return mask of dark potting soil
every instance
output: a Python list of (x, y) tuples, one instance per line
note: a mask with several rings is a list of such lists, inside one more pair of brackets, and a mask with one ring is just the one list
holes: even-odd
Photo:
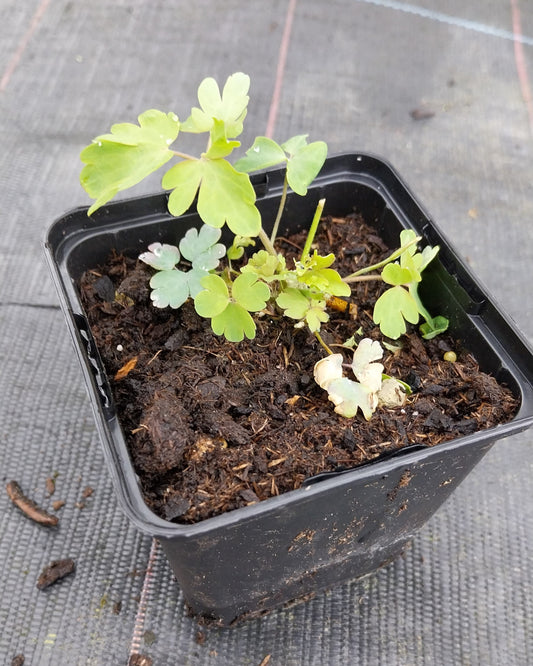
[[(114, 254), (105, 265), (86, 272), (79, 286), (92, 331), (110, 379), (116, 407), (148, 505), (161, 517), (177, 522), (191, 523), (301, 487), (304, 480), (321, 472), (353, 467), (408, 445), (421, 444), (430, 446), (510, 420), (519, 406), (511, 392), (481, 371), (472, 355), (447, 335), (428, 341), (421, 339), (414, 328), (401, 338), (401, 350), (384, 353), (384, 372), (408, 383), (413, 389), (404, 408), (378, 409), (368, 423), (360, 414), (350, 420), (335, 414), (325, 392), (313, 380), (313, 366), (325, 353), (314, 336), (273, 310), (256, 318), (257, 338), (235, 344), (215, 335), (189, 302), (177, 310), (156, 308), (151, 304), (149, 282), (153, 270), (137, 260)], [(326, 218), (316, 239), (320, 255), (335, 251), (337, 270), (344, 276), (384, 258), (391, 252), (372, 228), (355, 214), (344, 219)], [(328, 345), (340, 345), (356, 334), (382, 340), (381, 333), (372, 320), (373, 303), (385, 287), (379, 280), (352, 284), (351, 311), (330, 310), (330, 321), (322, 327), (321, 335)], [(288, 260), (300, 254), (305, 235), (301, 234), (278, 241)], [(452, 350), (457, 354), (457, 362), (443, 361), (443, 353)]]

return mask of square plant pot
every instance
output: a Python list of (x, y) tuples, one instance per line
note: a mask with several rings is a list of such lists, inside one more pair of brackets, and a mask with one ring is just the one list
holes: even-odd
[[(170, 523), (154, 514), (145, 503), (114, 406), (111, 389), (82, 306), (77, 284), (83, 272), (105, 261), (112, 249), (135, 258), (152, 242), (176, 243), (176, 235), (202, 223), (194, 210), (183, 215), (177, 226), (168, 212), (165, 192), (106, 205), (90, 219), (85, 208), (74, 209), (52, 225), (46, 238), (46, 254), (84, 375), (107, 462), (122, 509), (137, 528), (159, 540), (192, 611), (221, 625), (257, 615), (346, 581), (368, 574), (399, 556), (420, 527), (426, 522), (498, 439), (520, 432), (533, 424), (533, 358), (531, 350), (506, 316), (493, 303), (390, 166), (374, 156), (357, 153), (330, 157), (305, 198), (289, 194), (282, 233), (297, 232), (299, 221), (312, 219), (318, 199), (326, 197), (328, 214), (342, 217), (355, 209), (376, 228), (386, 243), (394, 247), (401, 229), (413, 229), (427, 243), (440, 246), (439, 255), (425, 271), (420, 295), (429, 310), (442, 314), (450, 320), (450, 333), (473, 353), (481, 369), (507, 385), (521, 404), (513, 420), (500, 426), (464, 436), (433, 447), (411, 446), (395, 454), (342, 473), (326, 473), (303, 482), (303, 488), (190, 525)], [(274, 168), (251, 178), (257, 193), (257, 204), (264, 220), (274, 218), (283, 185), (283, 171)]]

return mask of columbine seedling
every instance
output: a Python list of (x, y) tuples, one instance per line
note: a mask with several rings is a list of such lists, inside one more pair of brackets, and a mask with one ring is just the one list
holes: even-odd
[[(255, 312), (276, 311), (295, 321), (295, 328), (307, 327), (330, 354), (316, 364), (315, 377), (343, 416), (354, 416), (359, 408), (368, 419), (380, 402), (380, 393), (389, 380), (377, 360), (384, 354), (380, 344), (364, 338), (356, 348), (351, 366), (357, 381), (344, 377), (342, 354), (333, 354), (320, 335), (321, 327), (329, 321), (328, 300), (351, 296), (351, 283), (368, 277), (368, 272), (382, 271), (374, 277), (390, 285), (375, 304), (374, 320), (386, 337), (397, 339), (422, 316), (421, 332), (427, 339), (444, 331), (448, 322), (442, 317), (431, 317), (417, 294), (422, 272), (438, 252), (438, 248), (416, 249), (419, 238), (411, 231), (402, 231), (399, 248), (383, 261), (343, 278), (333, 267), (335, 255), (320, 256), (313, 245), (325, 202), (320, 199), (299, 259), (289, 266), (275, 244), (289, 189), (304, 197), (326, 160), (327, 146), (323, 141), (308, 142), (307, 135), (298, 135), (280, 144), (267, 137), (257, 137), (244, 156), (233, 165), (227, 159), (238, 146), (248, 105), (249, 77), (241, 72), (229, 76), (221, 92), (214, 78), (204, 79), (198, 88), (198, 104), (182, 123), (176, 114), (151, 109), (138, 116), (138, 124), (124, 123), (113, 125), (109, 134), (100, 135), (82, 153), (81, 184), (95, 201), (88, 211), (89, 216), (119, 193), (132, 186), (171, 161), (178, 159), (163, 175), (162, 186), (169, 190), (168, 211), (178, 218), (194, 204), (204, 226), (188, 230), (177, 246), (153, 242), (139, 258), (155, 270), (150, 282), (154, 306), (178, 308), (191, 298), (198, 315), (210, 319), (213, 332), (233, 342), (256, 336)], [(284, 168), (283, 192), (270, 236), (264, 230), (249, 172), (278, 165)], [(206, 135), (205, 151), (194, 157), (173, 147), (180, 133)], [(228, 249), (219, 242), (224, 224), (235, 235)], [(264, 246), (244, 260), (245, 249), (255, 245), (258, 239)], [(401, 383), (387, 384), (391, 392), (404, 395)], [(394, 396), (386, 403), (396, 405)]]

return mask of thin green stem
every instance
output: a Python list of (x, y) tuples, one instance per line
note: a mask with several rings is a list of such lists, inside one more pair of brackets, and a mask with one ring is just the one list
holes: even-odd
[(354, 281), (350, 279), (364, 274), (384, 267), (384, 266), (400, 257), (408, 248), (414, 245), (420, 241), (422, 237), (416, 237), (410, 241), (410, 242), (394, 251), (391, 255), (382, 261), (370, 266), (361, 269), (355, 272), (344, 278), (343, 277), (344, 281)]
[(262, 227), (261, 226), (258, 236), (266, 250), (272, 255), (277, 257), (278, 255), (270, 239)]
[(366, 275), (352, 275), (342, 279), (346, 283), (360, 282), (367, 281), (382, 280), (381, 275), (374, 275), (370, 276)]
[(271, 243), (274, 244), (276, 239), (279, 227), (280, 222), (283, 212), (285, 205), (288, 189), (288, 185), (287, 174), (286, 172), (283, 185), (283, 189), (281, 197), (280, 202), (270, 238)]
[(320, 344), (326, 351), (329, 355), (333, 355), (333, 352), (325, 342), (318, 331), (315, 331), (314, 334), (316, 338)]
[(192, 160), (197, 161), (199, 158), (190, 155), (186, 153), (184, 153), (180, 151), (172, 150), (171, 152), (178, 157), (180, 157), (187, 160)]
[(321, 218), (325, 203), (325, 198), (319, 200), (307, 237), (302, 253), (300, 260), (303, 263), (309, 256), (310, 250), (315, 237), (319, 222)]

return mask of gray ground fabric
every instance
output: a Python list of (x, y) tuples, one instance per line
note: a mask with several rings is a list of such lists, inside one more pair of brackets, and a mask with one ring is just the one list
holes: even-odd
[[(301, 132), (328, 142), (331, 153), (352, 149), (380, 154), (395, 166), (485, 284), (532, 342), (533, 178), (533, 4), (528, 0), (411, 0), (287, 0), (255, 1), (71, 0), (0, 1), (0, 340), (2, 488), (14, 478), (32, 498), (48, 508), (53, 500), (65, 499), (58, 528), (47, 529), (28, 521), (0, 491), (0, 662), (10, 664), (14, 655), (25, 654), (25, 665), (56, 666), (126, 664), (131, 651), (149, 656), (156, 665), (260, 666), (341, 665), (526, 666), (533, 663), (533, 432), (497, 444), (423, 530), (404, 557), (369, 578), (340, 586), (306, 603), (230, 630), (202, 631), (185, 613), (182, 596), (161, 553), (150, 556), (152, 539), (134, 531), (117, 506), (94, 427), (81, 376), (40, 246), (46, 228), (67, 209), (88, 202), (78, 183), (80, 149), (115, 121), (132, 121), (146, 108), (173, 110), (182, 117), (194, 102), (197, 85), (208, 74), (222, 80), (233, 71), (244, 71), (252, 77), (251, 101), (243, 145), (265, 130), (275, 84), (279, 50), (289, 11), (293, 18), (274, 136), (280, 140)], [(41, 569), (54, 559), (73, 557), (77, 572), (44, 592), (34, 586)], [(135, 190), (140, 193), (158, 189), (158, 175)], [(56, 493), (48, 497), (46, 478), (56, 477)], [(415, 109), (431, 117), (413, 120)]]

